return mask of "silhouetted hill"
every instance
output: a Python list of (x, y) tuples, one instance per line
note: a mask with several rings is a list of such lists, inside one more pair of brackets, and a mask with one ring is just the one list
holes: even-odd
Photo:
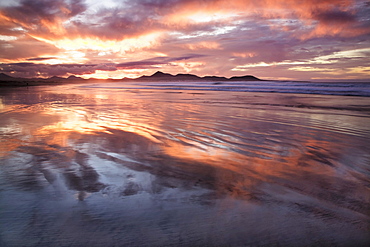
[(55, 76), (45, 79), (48, 81), (62, 81), (67, 79), (61, 77)]
[(82, 81), (86, 80), (85, 79), (74, 75), (72, 75), (68, 77), (67, 80)]
[(245, 76), (236, 76), (232, 77), (229, 79), (227, 80), (236, 81), (260, 81), (262, 80), (251, 75), (247, 75)]
[(138, 78), (134, 79), (135, 80), (139, 80), (139, 81), (143, 80), (148, 81), (171, 80), (180, 81), (231, 81), (262, 81), (262, 80), (251, 75), (241, 76), (235, 76), (230, 78), (215, 76), (209, 76), (201, 77), (191, 74), (179, 74), (175, 75), (175, 76), (168, 73), (165, 73), (158, 71), (157, 72), (150, 76), (142, 76)]
[(202, 78), (197, 76), (196, 75), (188, 74), (187, 74), (178, 74), (174, 76), (176, 80), (199, 80)]
[(162, 73), (164, 72), (157, 71), (157, 72), (150, 76), (142, 76), (136, 79), (139, 80), (158, 80), (169, 79), (173, 79), (174, 77), (173, 75), (166, 73)]
[(17, 79), (15, 78), (3, 73), (0, 73), (0, 81), (7, 81)]
[(67, 82), (72, 81), (70, 82), (78, 81), (82, 81), (86, 80), (80, 77), (74, 76), (76, 75), (72, 75), (67, 78), (66, 78), (55, 76), (45, 79), (46, 81), (61, 82)]
[(30, 79), (24, 78), (18, 78), (7, 75), (3, 73), (0, 73), (0, 87), (18, 87), (29, 86), (30, 84)]
[(0, 81), (10, 81), (8, 82), (13, 81), (26, 81), (29, 79), (24, 78), (20, 78), (11, 76), (3, 73), (0, 73)]
[(227, 81), (228, 79), (224, 77), (216, 76), (206, 76), (202, 77), (202, 80), (213, 81), (215, 80), (220, 81)]
[(66, 78), (55, 76), (45, 79), (41, 78), (16, 78), (8, 75), (4, 73), (0, 73), (0, 87), (19, 87), (23, 86), (46, 85), (58, 84), (71, 83), (92, 82), (97, 80), (106, 82), (141, 81), (206, 81), (213, 81), (217, 84), (219, 84), (223, 81), (264, 81), (251, 75), (241, 76), (235, 76), (228, 79), (228, 78), (217, 76), (208, 76), (200, 77), (196, 75), (190, 74), (180, 74), (174, 75), (157, 71), (153, 75), (149, 76), (142, 76), (138, 78), (134, 79), (129, 78), (115, 79), (86, 79), (76, 76), (72, 75)]

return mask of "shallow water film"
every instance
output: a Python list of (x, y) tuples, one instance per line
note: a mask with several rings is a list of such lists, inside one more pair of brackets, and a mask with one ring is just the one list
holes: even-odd
[(0, 246), (272, 246), (367, 246), (370, 242), (370, 98), (347, 96), (184, 90), (131, 89), (102, 87), (98, 88), (74, 85), (51, 87), (35, 87), (1, 90), (0, 98)]

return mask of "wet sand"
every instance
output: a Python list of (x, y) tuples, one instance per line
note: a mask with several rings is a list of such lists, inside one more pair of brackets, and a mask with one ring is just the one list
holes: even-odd
[(0, 91), (0, 246), (267, 246), (367, 246), (370, 242), (370, 124), (370, 98), (346, 96), (176, 90), (85, 88), (73, 85), (11, 89)]

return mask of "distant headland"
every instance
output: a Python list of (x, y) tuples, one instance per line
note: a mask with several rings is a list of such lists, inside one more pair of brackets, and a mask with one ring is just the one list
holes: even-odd
[(160, 81), (164, 80), (179, 81), (262, 81), (262, 80), (256, 77), (251, 75), (241, 76), (235, 76), (230, 78), (215, 76), (208, 76), (200, 77), (196, 75), (190, 74), (180, 74), (174, 75), (157, 71), (157, 72), (150, 76), (142, 76), (132, 80), (143, 81)]
[(3, 73), (0, 73), (0, 87), (20, 87), (27, 86), (59, 84), (74, 83), (80, 83), (96, 81), (96, 80), (109, 82), (150, 81), (214, 81), (218, 82), (227, 81), (264, 81), (252, 75), (236, 76), (228, 78), (224, 77), (216, 76), (208, 76), (200, 77), (196, 75), (190, 74), (180, 74), (174, 75), (158, 71), (153, 74), (149, 76), (142, 76), (134, 79), (130, 78), (114, 79), (98, 79), (94, 78), (86, 79), (76, 76), (72, 75), (66, 78), (55, 76), (48, 78), (23, 78), (13, 77)]

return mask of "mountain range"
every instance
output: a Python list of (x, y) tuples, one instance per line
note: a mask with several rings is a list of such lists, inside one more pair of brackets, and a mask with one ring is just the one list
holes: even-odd
[(235, 76), (230, 78), (215, 76), (209, 76), (201, 77), (191, 74), (182, 74), (172, 75), (168, 73), (165, 73), (158, 71), (157, 72), (150, 76), (142, 76), (132, 80), (138, 80), (153, 81), (162, 80), (189, 81), (260, 81), (262, 80), (251, 75), (241, 76)]
[(129, 78), (115, 79), (96, 79), (94, 78), (86, 79), (72, 75), (67, 78), (64, 78), (56, 76), (44, 79), (45, 78), (21, 78), (13, 77), (3, 73), (0, 73), (0, 86), (19, 86), (38, 85), (54, 83), (70, 83), (89, 82), (95, 80), (100, 80), (113, 82), (126, 81), (263, 81), (258, 78), (251, 75), (240, 76), (236, 76), (229, 78), (217, 76), (208, 76), (200, 77), (196, 75), (190, 74), (180, 74), (174, 75), (158, 71), (150, 76), (143, 76), (133, 79)]

